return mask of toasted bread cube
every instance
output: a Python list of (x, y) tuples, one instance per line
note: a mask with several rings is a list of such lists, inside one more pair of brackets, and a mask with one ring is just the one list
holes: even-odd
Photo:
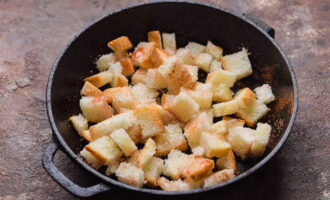
[(200, 136), (202, 132), (207, 130), (211, 124), (211, 123), (208, 119), (207, 113), (205, 112), (201, 112), (203, 113), (200, 113), (193, 119), (188, 123), (186, 125), (184, 129), (184, 134), (188, 141), (190, 147), (194, 148), (200, 145)]
[(107, 164), (108, 168), (107, 166), (106, 172), (105, 172), (107, 176), (111, 176), (111, 175), (115, 174), (115, 173), (119, 166), (122, 161), (123, 163), (124, 159), (122, 158), (117, 159), (119, 160), (115, 160)]
[(212, 93), (211, 88), (209, 84), (205, 84), (198, 82), (197, 82), (193, 90), (186, 90), (186, 91), (192, 98), (194, 100), (199, 104), (201, 110), (202, 109), (210, 109), (212, 102)]
[(122, 67), (122, 74), (126, 76), (131, 76), (134, 72), (134, 67), (131, 59), (129, 58), (125, 58), (121, 60), (120, 63)]
[(136, 99), (144, 99), (142, 100), (150, 99), (154, 99), (158, 97), (159, 93), (154, 89), (147, 87), (146, 85), (142, 83), (139, 83), (135, 85), (131, 88), (133, 94)]
[(108, 71), (112, 73), (113, 75), (114, 76), (118, 74), (122, 74), (123, 68), (123, 67), (120, 62), (117, 61), (117, 62), (112, 63), (108, 69)]
[(104, 90), (103, 92), (103, 96), (106, 100), (108, 103), (112, 103), (113, 99), (113, 97), (119, 92), (123, 92), (121, 91), (125, 88), (125, 89), (128, 87), (116, 87), (114, 88), (109, 88)]
[(167, 191), (178, 191), (189, 190), (193, 189), (190, 185), (190, 184), (185, 181), (180, 180), (182, 179), (176, 180), (169, 180), (163, 177), (160, 177), (157, 183), (162, 190)]
[(81, 132), (81, 136), (89, 142), (93, 141), (92, 140), (92, 138), (89, 130), (84, 130)]
[(180, 59), (181, 60), (183, 64), (192, 65), (193, 65), (195, 61), (194, 62), (194, 58), (191, 54), (189, 49), (181, 48), (179, 48), (176, 52), (176, 57)]
[(269, 139), (271, 132), (271, 127), (269, 124), (265, 123), (257, 123), (257, 126), (255, 134), (255, 139), (252, 144), (251, 148), (251, 152), (252, 156), (257, 157), (261, 156), (264, 152), (269, 141)]
[(137, 101), (131, 89), (127, 87), (121, 87), (122, 89), (116, 92), (115, 93), (112, 98), (112, 104), (116, 111), (119, 112), (120, 109), (123, 108), (134, 109), (137, 105)]
[(265, 104), (267, 104), (275, 100), (275, 97), (273, 93), (272, 92), (271, 86), (267, 84), (263, 84), (263, 85), (254, 89), (255, 92), (259, 101)]
[(152, 54), (151, 59), (152, 62), (154, 67), (157, 68), (165, 63), (166, 61), (171, 55), (168, 51), (158, 48), (155, 48), (155, 49)]
[(213, 89), (212, 101), (213, 100), (215, 102), (224, 102), (229, 101), (233, 99), (233, 93), (231, 89), (226, 85), (225, 84), (221, 84), (219, 85)]
[(195, 42), (190, 42), (184, 47), (189, 50), (190, 50), (191, 55), (194, 57), (195, 57), (199, 54), (205, 52), (206, 48), (204, 45), (199, 44)]
[(106, 164), (115, 160), (119, 159), (122, 154), (121, 150), (120, 150), (116, 144), (111, 138), (112, 137), (105, 135), (107, 136), (103, 136), (89, 143), (85, 148), (99, 160), (104, 164)]
[(148, 42), (153, 42), (155, 43), (157, 48), (162, 48), (162, 44), (160, 32), (158, 30), (156, 31), (152, 31), (148, 32)]
[(169, 124), (177, 121), (176, 117), (168, 111), (166, 110), (161, 106), (157, 104), (156, 103), (156, 107), (158, 110), (160, 117), (164, 124)]
[(158, 135), (164, 132), (165, 131), (164, 126), (159, 114), (158, 109), (154, 106), (147, 106), (149, 107), (145, 107), (137, 108), (133, 111), (138, 123), (140, 126), (142, 130), (142, 135), (144, 138), (151, 137)]
[(123, 87), (128, 86), (128, 80), (124, 75), (120, 74), (116, 74), (114, 77), (112, 84), (111, 82), (112, 87)]
[(223, 84), (224, 84), (230, 88), (233, 87), (234, 84), (236, 80), (236, 75), (231, 72), (223, 70), (220, 69), (220, 70), (215, 71), (208, 74), (206, 81), (206, 83), (210, 83), (212, 87), (212, 88), (216, 88), (218, 85)]
[(204, 180), (204, 188), (207, 187), (224, 182), (229, 180), (235, 177), (234, 172), (232, 169), (226, 169), (215, 172)]
[(240, 119), (237, 119), (226, 116), (224, 116), (222, 120), (222, 121), (226, 123), (226, 126), (228, 131), (233, 128), (236, 127), (243, 127), (245, 123), (245, 121)]
[(236, 101), (233, 100), (229, 101), (215, 104), (211, 107), (213, 107), (213, 112), (215, 117), (218, 117), (233, 114), (237, 112), (239, 108), (238, 103)]
[(199, 112), (199, 106), (190, 96), (185, 93), (182, 92), (174, 98), (173, 102), (169, 107), (169, 111), (173, 114), (180, 120), (184, 122), (188, 122), (193, 116)]
[(169, 110), (170, 107), (173, 103), (175, 96), (176, 95), (169, 95), (164, 93), (162, 96), (161, 101), (161, 105), (164, 109)]
[(206, 48), (206, 52), (210, 54), (214, 59), (219, 60), (222, 55), (223, 51), (224, 50), (220, 47), (214, 44), (210, 41), (208, 41)]
[(244, 89), (239, 90), (235, 95), (234, 99), (236, 100), (240, 108), (246, 108), (252, 105), (254, 102), (256, 98), (256, 96), (253, 92), (253, 91), (248, 88), (244, 88)]
[(244, 47), (242, 50), (236, 53), (224, 56), (225, 57), (221, 57), (221, 61), (224, 69), (231, 72), (235, 74), (237, 78), (237, 80), (244, 78), (252, 74), (252, 67), (249, 59), (247, 50)]
[(84, 148), (81, 152), (80, 150), (80, 156), (81, 156), (85, 159), (87, 163), (91, 165), (92, 167), (96, 169), (100, 168), (103, 164), (100, 160), (99, 160), (92, 154)]
[(133, 47), (133, 46), (128, 37), (126, 36), (123, 36), (119, 37), (113, 40), (108, 43), (108, 47), (110, 48), (114, 51), (119, 51), (119, 52), (123, 51), (127, 51), (129, 49)]
[(236, 128), (229, 129), (229, 132), (228, 141), (230, 144), (234, 152), (243, 160), (245, 160), (250, 152), (252, 143), (253, 143), (254, 139), (255, 130), (249, 129), (251, 128), (239, 127), (234, 127)]
[(212, 56), (210, 54), (206, 53), (202, 53), (198, 54), (195, 58), (195, 64), (201, 69), (207, 72), (210, 72), (210, 65), (212, 60)]
[(135, 124), (127, 128), (127, 133), (133, 141), (136, 144), (141, 142), (142, 140), (142, 133), (141, 135), (142, 130), (139, 125)]
[(180, 62), (180, 60), (174, 56), (170, 56), (170, 57), (166, 59), (162, 65), (158, 67), (158, 70), (163, 77), (167, 77), (173, 69), (174, 66)]
[(143, 148), (140, 152), (137, 158), (137, 166), (142, 168), (146, 166), (147, 164), (152, 158), (155, 154), (156, 150), (156, 144), (152, 138), (149, 138), (146, 142)]
[(82, 97), (80, 100), (80, 107), (85, 118), (90, 122), (99, 122), (104, 120), (112, 116), (113, 114), (113, 110), (111, 106), (109, 106), (104, 97)]
[(231, 148), (229, 144), (225, 141), (224, 141), (220, 135), (213, 134), (208, 132), (202, 132), (200, 138), (200, 142), (201, 146), (205, 149), (205, 155), (210, 158), (215, 157), (221, 157), (227, 154)]
[(110, 134), (111, 137), (119, 147), (124, 154), (124, 155), (128, 157), (129, 156), (137, 150), (137, 148), (135, 144), (127, 133), (124, 129), (118, 129)]
[(270, 110), (267, 106), (256, 99), (249, 107), (245, 108), (240, 108), (237, 112), (237, 116), (245, 120), (247, 125), (250, 126), (254, 126), (255, 123), (269, 112)]
[(123, 162), (119, 165), (119, 166), (115, 173), (118, 178), (119, 181), (136, 187), (142, 187), (144, 182), (144, 174), (143, 170), (129, 163)]
[(230, 150), (227, 154), (223, 156), (218, 158), (216, 162), (216, 166), (220, 169), (232, 169), (235, 173), (236, 169), (236, 161), (235, 156), (232, 150)]
[(163, 47), (166, 50), (170, 50), (171, 52), (175, 52), (176, 50), (176, 40), (175, 33), (162, 33)]
[(191, 150), (193, 154), (202, 156), (205, 155), (205, 151), (203, 147), (202, 146), (198, 146), (194, 147), (190, 146), (191, 148)]
[(216, 135), (225, 137), (228, 133), (227, 125), (225, 121), (224, 120), (220, 120), (222, 121), (219, 121), (211, 125), (211, 127), (209, 129), (210, 132)]
[(88, 121), (82, 116), (84, 115), (79, 114), (77, 115), (71, 116), (69, 119), (71, 122), (73, 126), (79, 135), (82, 135), (82, 131), (87, 130), (88, 128)]
[(94, 85), (87, 81), (85, 81), (83, 88), (81, 90), (80, 94), (83, 96), (90, 96), (99, 97), (103, 95), (103, 92), (96, 87)]
[(118, 129), (123, 128), (125, 129), (131, 126), (135, 123), (136, 119), (133, 114), (132, 112), (124, 112), (126, 113), (119, 114), (112, 117), (108, 119), (94, 125), (89, 128), (93, 140), (94, 140), (102, 136), (109, 134)]
[(202, 156), (191, 154), (192, 155), (188, 155), (188, 159), (186, 164), (185, 164), (181, 170), (182, 176), (183, 177), (190, 181), (194, 181), (199, 180), (212, 172), (212, 170), (215, 166), (214, 161), (210, 159), (202, 157)]
[(156, 44), (153, 42), (147, 43), (149, 42), (140, 42), (136, 48), (135, 49), (132, 55), (132, 59), (134, 64), (139, 66), (144, 69), (153, 68), (155, 67), (152, 61), (152, 57), (154, 56), (154, 52), (156, 47)]
[(148, 185), (154, 187), (158, 186), (157, 185), (158, 180), (162, 171), (163, 171), (164, 163), (164, 162), (161, 158), (153, 157), (150, 160), (143, 169), (144, 173), (145, 179), (146, 180)]
[(167, 87), (167, 83), (165, 79), (162, 75), (158, 70), (159, 69), (149, 69), (145, 78), (145, 82), (148, 87), (156, 89), (162, 89)]
[(222, 63), (220, 61), (216, 60), (212, 60), (211, 64), (210, 65), (210, 72), (212, 72), (222, 69)]
[(132, 79), (132, 84), (143, 83), (144, 83), (146, 78), (147, 72), (147, 70), (142, 68), (139, 69), (133, 74)]
[(180, 92), (180, 88), (183, 87), (183, 88), (192, 89), (197, 81), (198, 77), (198, 68), (195, 66), (185, 65), (181, 65), (175, 64), (169, 71), (169, 72), (165, 78), (167, 81), (168, 90), (170, 94), (177, 94)]
[(167, 159), (165, 160), (165, 164), (163, 170), (163, 174), (170, 177), (175, 180), (179, 179), (180, 178), (182, 173), (181, 170), (186, 164), (187, 166), (188, 156), (188, 155), (181, 152), (181, 151), (174, 149), (172, 149), (170, 153), (168, 155)]
[(84, 81), (88, 81), (98, 88), (103, 86), (112, 82), (113, 78), (113, 76), (111, 72), (105, 71), (103, 72), (101, 72), (95, 75), (93, 75), (84, 79)]
[(185, 138), (182, 132), (182, 130), (179, 124), (170, 124), (165, 126), (165, 133), (155, 136), (155, 142), (157, 146), (156, 152), (156, 156), (162, 156), (166, 155), (173, 149), (177, 149), (183, 151), (187, 150), (187, 143)]
[(96, 62), (96, 67), (100, 72), (108, 70), (108, 69), (112, 63), (113, 64), (116, 60), (116, 59), (113, 53), (109, 53), (111, 54), (106, 54), (101, 56)]

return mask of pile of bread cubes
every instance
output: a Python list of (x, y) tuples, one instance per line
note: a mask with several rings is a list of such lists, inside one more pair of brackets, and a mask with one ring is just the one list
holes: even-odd
[[(223, 49), (209, 41), (206, 46), (191, 41), (183, 48), (177, 48), (175, 34), (152, 31), (148, 34), (148, 42), (140, 42), (133, 52), (128, 52), (134, 47), (127, 36), (121, 36), (111, 41), (107, 44), (114, 52), (101, 56), (95, 63), (99, 73), (86, 78), (81, 92), (80, 106), (82, 113), (71, 117), (70, 120), (79, 135), (89, 142), (80, 153), (81, 157), (95, 169), (107, 167), (105, 172), (107, 176), (117, 177), (119, 181), (137, 187), (147, 186), (169, 191), (188, 190), (201, 187), (206, 187), (230, 180), (237, 175), (235, 155), (242, 160), (252, 157), (258, 157), (263, 154), (268, 143), (271, 132), (271, 126), (266, 123), (256, 123), (270, 110), (266, 105), (275, 99), (270, 86), (265, 84), (252, 90), (244, 87), (234, 94), (232, 88), (235, 82), (252, 74), (252, 69), (247, 50), (243, 48), (239, 52), (223, 56)], [(200, 82), (198, 78), (199, 70), (207, 73), (206, 81)]]

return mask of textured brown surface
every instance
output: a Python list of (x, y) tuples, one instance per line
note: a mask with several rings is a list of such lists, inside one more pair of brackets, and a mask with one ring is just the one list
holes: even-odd
[[(6, 200), (17, 199), (77, 199), (63, 189), (48, 176), (42, 167), (41, 157), (47, 145), (51, 140), (51, 132), (47, 118), (44, 99), (47, 77), (52, 64), (58, 54), (69, 39), (83, 27), (99, 17), (109, 12), (141, 1), (97, 1), (81, 0), (71, 1), (31, 0), (18, 1), (10, 0), (0, 0), (0, 139), (0, 199)], [(276, 29), (276, 39), (290, 59), (297, 76), (299, 89), (299, 112), (292, 132), (287, 142), (277, 155), (265, 166), (255, 174), (232, 186), (219, 191), (191, 197), (190, 199), (210, 198), (219, 199), (330, 199), (330, 122), (329, 106), (330, 66), (330, 0), (291, 0), (287, 1), (273, 0), (249, 0), (225, 1), (207, 0), (206, 2), (227, 7), (239, 13), (252, 13)], [(56, 163), (72, 179), (86, 184), (92, 181), (60, 152), (56, 157)], [(115, 191), (114, 193), (98, 196), (99, 199), (114, 199), (117, 195), (123, 199), (132, 198), (132, 194)], [(143, 198), (135, 194), (135, 198)]]

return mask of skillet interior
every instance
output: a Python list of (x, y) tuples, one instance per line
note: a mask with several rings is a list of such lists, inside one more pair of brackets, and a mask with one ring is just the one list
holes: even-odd
[[(273, 128), (270, 143), (264, 156), (271, 152), (283, 135), (289, 124), (294, 108), (294, 88), (288, 65), (279, 50), (264, 34), (252, 25), (237, 17), (228, 13), (214, 8), (196, 4), (173, 2), (162, 3), (150, 4), (131, 8), (115, 13), (104, 18), (85, 30), (77, 37), (73, 41), (59, 58), (54, 72), (50, 77), (51, 85), (47, 101), (51, 101), (51, 112), (59, 135), (54, 134), (63, 139), (70, 149), (63, 149), (67, 152), (72, 151), (76, 153), (80, 151), (85, 142), (78, 136), (68, 120), (71, 115), (80, 113), (79, 103), (80, 95), (80, 90), (83, 84), (82, 79), (97, 71), (94, 64), (97, 56), (111, 52), (106, 45), (108, 41), (122, 35), (128, 36), (135, 46), (139, 41), (146, 41), (148, 30), (159, 30), (163, 32), (176, 32), (178, 47), (184, 47), (190, 40), (206, 44), (208, 39), (221, 46), (224, 50), (224, 54), (236, 52), (242, 47), (246, 47), (251, 54), (250, 59), (253, 66), (253, 75), (240, 81), (235, 89), (247, 86), (253, 88), (264, 83), (270, 84), (276, 97), (276, 101), (269, 104), (271, 111), (261, 122), (269, 122)], [(244, 162), (239, 162), (239, 168), (241, 172), (245, 172), (257, 163), (261, 159)], [(98, 177), (105, 178), (100, 172)]]

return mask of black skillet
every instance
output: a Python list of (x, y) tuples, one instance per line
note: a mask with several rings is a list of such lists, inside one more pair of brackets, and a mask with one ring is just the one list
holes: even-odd
[[(245, 15), (241, 16), (222, 8), (204, 4), (173, 1), (166, 1), (143, 4), (116, 11), (96, 21), (76, 35), (67, 45), (57, 59), (51, 70), (48, 82), (46, 98), (48, 114), (54, 137), (54, 141), (48, 147), (43, 156), (44, 167), (51, 176), (66, 189), (76, 196), (85, 197), (108, 191), (110, 193), (117, 187), (140, 192), (158, 195), (179, 195), (199, 193), (222, 188), (251, 174), (265, 164), (280, 148), (287, 138), (292, 127), (296, 115), (297, 105), (297, 87), (293, 71), (287, 58), (274, 40), (274, 30), (263, 23)], [(159, 30), (163, 32), (175, 32), (178, 46), (183, 47), (190, 41), (195, 41), (206, 45), (208, 39), (224, 48), (224, 54), (232, 53), (245, 46), (251, 54), (250, 59), (253, 66), (253, 75), (242, 80), (237, 84), (237, 88), (247, 87), (254, 88), (264, 83), (270, 84), (276, 97), (276, 101), (269, 104), (271, 112), (260, 121), (270, 123), (273, 127), (271, 139), (265, 154), (262, 158), (238, 163), (241, 174), (229, 181), (206, 188), (202, 188), (186, 191), (171, 192), (147, 188), (138, 188), (127, 185), (105, 175), (101, 172), (95, 170), (81, 160), (77, 155), (85, 143), (76, 133), (68, 121), (69, 116), (80, 112), (79, 106), (80, 90), (83, 84), (82, 79), (96, 72), (94, 61), (99, 55), (111, 52), (106, 45), (108, 41), (120, 36), (125, 35), (129, 37), (135, 46), (139, 41), (145, 41), (149, 30)], [(57, 149), (64, 151), (70, 158), (87, 171), (99, 178), (100, 183), (91, 187), (81, 187), (74, 183), (59, 171), (52, 161)]]

